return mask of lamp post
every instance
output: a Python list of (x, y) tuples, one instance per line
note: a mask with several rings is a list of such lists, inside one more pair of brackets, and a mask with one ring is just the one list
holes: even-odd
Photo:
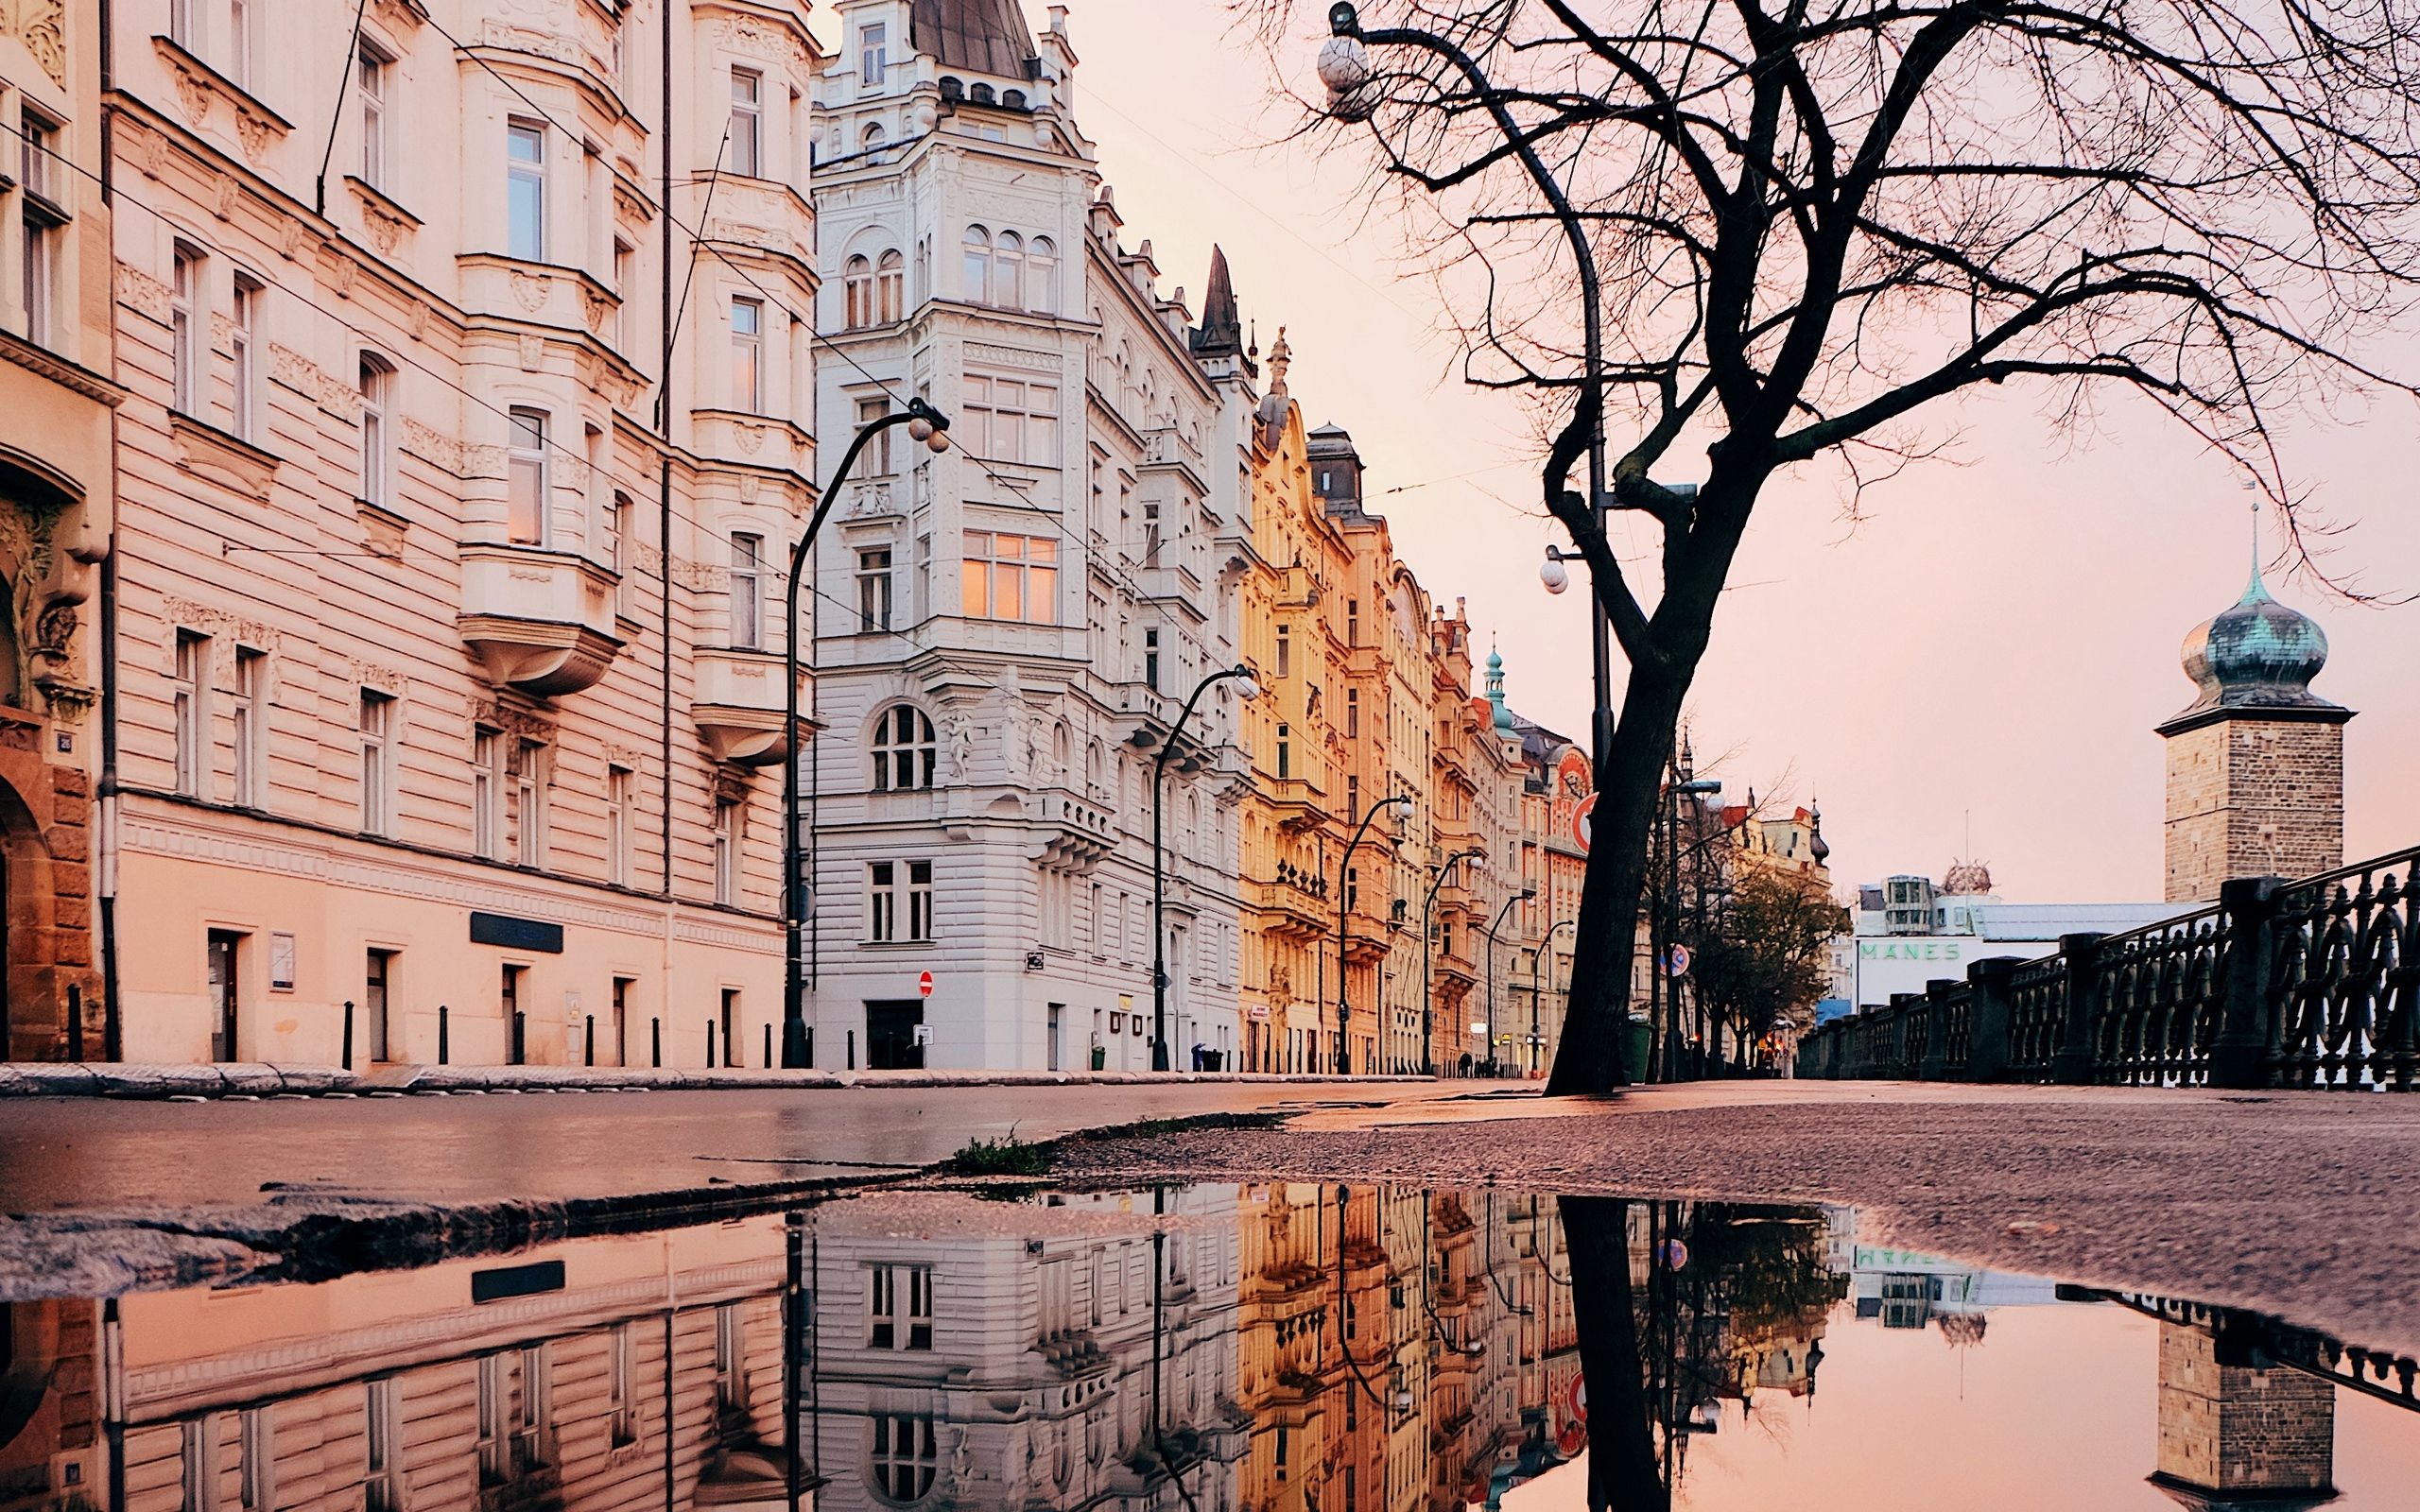
[(1497, 1073), (1495, 1007), (1495, 953), (1497, 933), (1514, 902), (1534, 899), (1535, 887), (1525, 887), (1519, 894), (1509, 895), (1487, 931), (1488, 972), (1487, 1022), (1488, 1065), (1492, 1076)]
[[(1719, 779), (1699, 779), (1671, 784), (1667, 790), (1662, 817), (1666, 827), (1668, 888), (1651, 916), (1651, 1019), (1654, 1014), (1659, 991), (1664, 1010), (1666, 1080), (1680, 1080), (1678, 980), (1668, 975), (1667, 960), (1668, 932), (1663, 926), (1668, 905), (1674, 929), (1679, 919), (1678, 882), (1681, 858), (1678, 833), (1679, 798), (1719, 794), (1723, 786)], [(1703, 847), (1704, 839), (1691, 845), (1691, 853)]]
[(1533, 954), (1532, 967), (1532, 1008), (1530, 1031), (1529, 1039), (1532, 1063), (1530, 1069), (1534, 1072), (1540, 1069), (1542, 1039), (1540, 1028), (1540, 1007), (1541, 1002), (1540, 967), (1554, 936), (1566, 929), (1576, 929), (1576, 919), (1566, 919), (1552, 925)]
[(1240, 664), (1206, 675), (1193, 690), (1153, 759), (1152, 818), (1152, 897), (1154, 1034), (1151, 1069), (1161, 1073), (1171, 1069), (1166, 1015), (1167, 977), (1165, 962), (1163, 838), (1162, 805), (1165, 769), (1202, 694), (1219, 681), (1237, 680), (1239, 694), (1248, 701), (1258, 697), (1259, 688), (1247, 667)]
[(1435, 870), (1424, 902), (1423, 922), (1423, 1074), (1434, 1076), (1438, 1072), (1433, 1057), (1433, 952), (1429, 944), (1436, 896), (1457, 862), (1482, 859), (1484, 850), (1473, 847), (1449, 855)]
[(1398, 794), (1377, 801), (1361, 819), (1345, 850), (1340, 867), (1339, 886), (1339, 1040), (1336, 1065), (1339, 1075), (1350, 1075), (1349, 1015), (1348, 916), (1353, 897), (1351, 861), (1372, 822), (1384, 811), (1394, 810), (1407, 820), (1414, 808), (1410, 796)]
[(947, 451), (949, 419), (921, 397), (914, 397), (905, 411), (885, 415), (862, 426), (853, 438), (804, 531), (792, 549), (786, 591), (786, 671), (783, 908), (785, 923), (786, 966), (781, 1065), (786, 1069), (804, 1069), (810, 1063), (805, 1022), (803, 934), (804, 899), (799, 773), (799, 671), (800, 595), (813, 544), (858, 455), (873, 438), (890, 427), (906, 424), (911, 437), (937, 454)]

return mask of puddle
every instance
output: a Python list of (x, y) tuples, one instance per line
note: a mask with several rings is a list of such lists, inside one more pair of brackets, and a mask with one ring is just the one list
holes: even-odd
[(8, 1304), (0, 1400), (0, 1507), (255, 1512), (305, 1507), (383, 1512), (573, 1507), (1111, 1508), (1186, 1512), (1398, 1512), (1456, 1506), (1858, 1512), (1908, 1509), (2410, 1509), (2420, 1492), (2420, 1418), (2411, 1366), (2257, 1314), (2088, 1290), (1859, 1244), (1851, 1211), (1270, 1183), (977, 1198), (907, 1193), (320, 1281)]

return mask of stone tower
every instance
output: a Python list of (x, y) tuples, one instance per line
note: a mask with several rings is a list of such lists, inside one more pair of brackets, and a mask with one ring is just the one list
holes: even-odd
[(2223, 1314), (2209, 1329), (2163, 1320), (2159, 1329), (2158, 1434), (2154, 1485), (2193, 1512), (2305, 1512), (2333, 1499), (2334, 1384), (2281, 1366), (2261, 1368), (2221, 1337), (2226, 1322)]
[(2309, 683), (2326, 663), (2327, 639), (2313, 620), (2277, 602), (2266, 589), (2256, 560), (2250, 582), (2238, 601), (2190, 632), (2183, 648), (2184, 670), (2201, 690), (2194, 703), (2156, 728), (2167, 743), (2165, 843), (2166, 900), (2173, 902), (2210, 902), (2229, 876), (2306, 876), (2342, 865), (2343, 849), (2342, 726), (2355, 713), (2311, 693)]

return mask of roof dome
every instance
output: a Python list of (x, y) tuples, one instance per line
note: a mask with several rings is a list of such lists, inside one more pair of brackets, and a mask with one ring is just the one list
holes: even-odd
[(1819, 803), (1810, 808), (1809, 818), (1811, 828), (1810, 855), (1818, 867), (1827, 864), (1831, 850), (1822, 832), (1822, 816)]
[(1486, 699), (1492, 708), (1492, 723), (1496, 730), (1509, 733), (1515, 731), (1515, 719), (1506, 700), (1503, 669), (1504, 663), (1499, 652), (1492, 649), (1486, 662)]
[(2325, 635), (2314, 620), (2276, 601), (2267, 591), (2256, 561), (2249, 584), (2237, 603), (2197, 627), (2185, 640), (2182, 654), (2183, 670), (2201, 689), (2197, 700), (2176, 717), (2185, 720), (2225, 711), (2305, 711), (2342, 714), (2342, 709), (2311, 692), (2308, 684), (2325, 667), (2329, 648)]

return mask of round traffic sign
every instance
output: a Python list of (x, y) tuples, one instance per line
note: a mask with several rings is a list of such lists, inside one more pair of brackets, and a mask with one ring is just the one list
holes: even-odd
[(1592, 839), (1592, 823), (1593, 810), (1597, 803), (1598, 795), (1592, 792), (1581, 800), (1574, 812), (1572, 827), (1575, 839), (1582, 852), (1585, 853), (1590, 850)]
[(1667, 968), (1668, 975), (1678, 977), (1687, 974), (1692, 961), (1692, 955), (1686, 945), (1675, 944), (1668, 949)]
[(928, 970), (920, 972), (918, 980), (918, 989), (920, 998), (929, 999), (933, 995), (934, 986), (933, 972)]

